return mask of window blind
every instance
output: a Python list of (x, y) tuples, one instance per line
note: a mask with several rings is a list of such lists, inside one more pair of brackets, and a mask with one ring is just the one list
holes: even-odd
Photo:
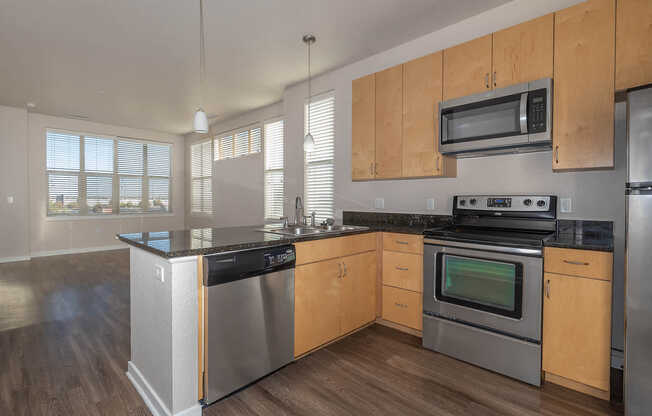
[(264, 212), (265, 220), (269, 220), (278, 219), (283, 216), (284, 198), (284, 119), (264, 124), (264, 138), (265, 142), (264, 163)]
[[(169, 212), (170, 195), (171, 149), (170, 144), (143, 142), (111, 137), (104, 137), (47, 130), (46, 135), (46, 164), (48, 180), (48, 202), (47, 215), (87, 215), (120, 214), (140, 212)], [(143, 197), (149, 194), (150, 198)]]
[(214, 160), (219, 160), (242, 157), (246, 155), (260, 152), (262, 143), (262, 131), (261, 127), (254, 127), (252, 128), (246, 128), (238, 129), (225, 133), (214, 139), (213, 145), (214, 149)]
[(213, 212), (212, 201), (212, 142), (211, 140), (191, 145), (191, 213), (203, 213), (210, 214)]
[(304, 134), (308, 134), (308, 115), (310, 115), (310, 131), (315, 141), (314, 151), (310, 152), (304, 152), (304, 198), (306, 216), (315, 211), (318, 222), (334, 217), (334, 167), (335, 111), (335, 98), (333, 93), (314, 98), (309, 106), (306, 102), (304, 112)]

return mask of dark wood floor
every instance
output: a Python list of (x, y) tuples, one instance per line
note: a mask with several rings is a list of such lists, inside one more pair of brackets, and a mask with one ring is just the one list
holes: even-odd
[[(109, 252), (42, 258), (20, 263), (0, 264), (0, 415), (146, 415), (150, 413), (124, 374), (129, 356), (129, 266), (128, 251)], [(536, 388), (421, 348), (419, 339), (375, 324), (292, 364), (255, 384), (205, 409), (203, 415), (365, 415), (621, 415), (605, 402), (553, 385)]]

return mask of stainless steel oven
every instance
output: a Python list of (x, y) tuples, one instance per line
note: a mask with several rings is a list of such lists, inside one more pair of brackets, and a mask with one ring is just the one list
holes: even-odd
[(552, 79), (549, 78), (515, 85), (465, 97), (448, 100), (440, 103), (439, 108), (440, 143), (439, 148), (442, 154), (454, 154), (458, 157), (468, 157), (494, 154), (548, 150), (552, 147)]

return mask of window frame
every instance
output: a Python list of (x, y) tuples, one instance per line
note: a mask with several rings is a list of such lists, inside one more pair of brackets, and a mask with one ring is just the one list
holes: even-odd
[[(258, 122), (248, 125), (214, 134), (212, 137), (212, 147), (213, 151), (212, 158), (214, 162), (226, 160), (231, 160), (258, 154), (264, 152), (264, 123)], [(236, 135), (246, 131), (248, 132), (248, 152), (239, 156), (235, 156), (236, 148)], [(222, 140), (228, 137), (231, 137), (232, 142), (231, 146), (232, 156), (224, 158), (219, 155)], [(259, 151), (252, 151), (252, 136), (251, 131), (257, 128), (260, 129), (261, 142)]]
[[(306, 212), (305, 215), (311, 215), (307, 206), (309, 201), (307, 197), (307, 187), (308, 183), (307, 178), (307, 174), (308, 166), (313, 165), (322, 165), (331, 164), (333, 169), (333, 188), (331, 204), (333, 217), (327, 217), (334, 219), (336, 214), (336, 206), (335, 202), (336, 196), (336, 192), (335, 187), (336, 183), (335, 179), (336, 165), (336, 148), (337, 144), (336, 135), (337, 122), (336, 117), (336, 97), (335, 90), (331, 90), (313, 95), (304, 99), (303, 112), (304, 136), (308, 133), (307, 128), (307, 120), (306, 116), (309, 109), (309, 105), (311, 105), (318, 101), (324, 100), (329, 98), (333, 98), (333, 138), (332, 159), (327, 161), (325, 160), (310, 163), (307, 159), (307, 154), (302, 145), (303, 155), (303, 201)], [(321, 219), (318, 213), (317, 220)]]
[[(141, 139), (83, 131), (77, 131), (46, 127), (44, 136), (45, 148), (44, 178), (46, 194), (45, 203), (45, 217), (47, 221), (69, 220), (104, 219), (145, 216), (153, 217), (160, 216), (171, 216), (175, 215), (172, 208), (173, 194), (172, 185), (174, 162), (174, 143), (149, 139)], [(80, 159), (79, 164), (79, 171), (73, 171), (49, 169), (47, 165), (48, 152), (47, 148), (48, 136), (50, 132), (55, 133), (79, 136)], [(60, 174), (78, 176), (77, 186), (79, 209), (79, 213), (51, 213), (49, 208), (50, 196), (49, 178), (51, 174)], [(85, 150), (85, 137), (111, 140), (113, 152), (113, 168), (111, 173), (103, 172), (91, 172), (85, 170), (86, 157)], [(111, 213), (103, 214), (94, 214), (90, 211), (87, 201), (88, 192), (87, 185), (87, 177), (108, 177), (112, 178)], [(128, 141), (143, 144), (143, 175), (127, 175), (118, 173), (118, 141)], [(120, 194), (119, 179), (122, 176), (140, 177), (142, 182), (141, 187), (142, 198), (145, 202), (145, 207), (139, 212), (120, 212)], [(169, 146), (169, 176), (165, 177), (148, 175), (147, 162), (147, 144)], [(165, 178), (169, 181), (168, 196), (168, 210), (164, 212), (149, 211), (149, 177)]]
[[(215, 162), (214, 157), (214, 139), (210, 136), (206, 136), (191, 143), (190, 142), (187, 162), (189, 165), (190, 173), (189, 192), (188, 190), (189, 200), (189, 211), (191, 216), (196, 217), (209, 217), (214, 214), (212, 185), (213, 173), (212, 164)], [(210, 175), (206, 176), (201, 175), (201, 176), (194, 177), (192, 171), (193, 156), (192, 151), (193, 146), (201, 146), (206, 143), (208, 143), (210, 147), (210, 156), (211, 170)], [(199, 180), (200, 182), (205, 179), (210, 179), (211, 187), (211, 198), (210, 211), (193, 211), (193, 184), (195, 180)]]
[[(264, 223), (278, 222), (285, 214), (285, 188), (286, 158), (285, 143), (286, 134), (285, 117), (281, 115), (281, 116), (274, 117), (263, 121), (261, 131), (262, 135), (261, 146), (261, 150), (263, 158), (263, 219)], [(283, 122), (283, 167), (279, 169), (266, 169), (266, 144), (265, 125), (276, 123), (280, 121)], [(266, 191), (266, 186), (265, 177), (268, 172), (277, 172), (279, 171), (283, 173), (283, 202), (281, 206), (282, 213), (280, 218), (267, 218), (265, 214), (266, 212), (266, 203), (265, 199)]]

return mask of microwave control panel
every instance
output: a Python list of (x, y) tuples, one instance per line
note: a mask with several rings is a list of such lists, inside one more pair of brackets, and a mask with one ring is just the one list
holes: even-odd
[(547, 108), (546, 89), (540, 89), (538, 90), (530, 91), (528, 94), (528, 133), (534, 133), (545, 132), (547, 129)]

